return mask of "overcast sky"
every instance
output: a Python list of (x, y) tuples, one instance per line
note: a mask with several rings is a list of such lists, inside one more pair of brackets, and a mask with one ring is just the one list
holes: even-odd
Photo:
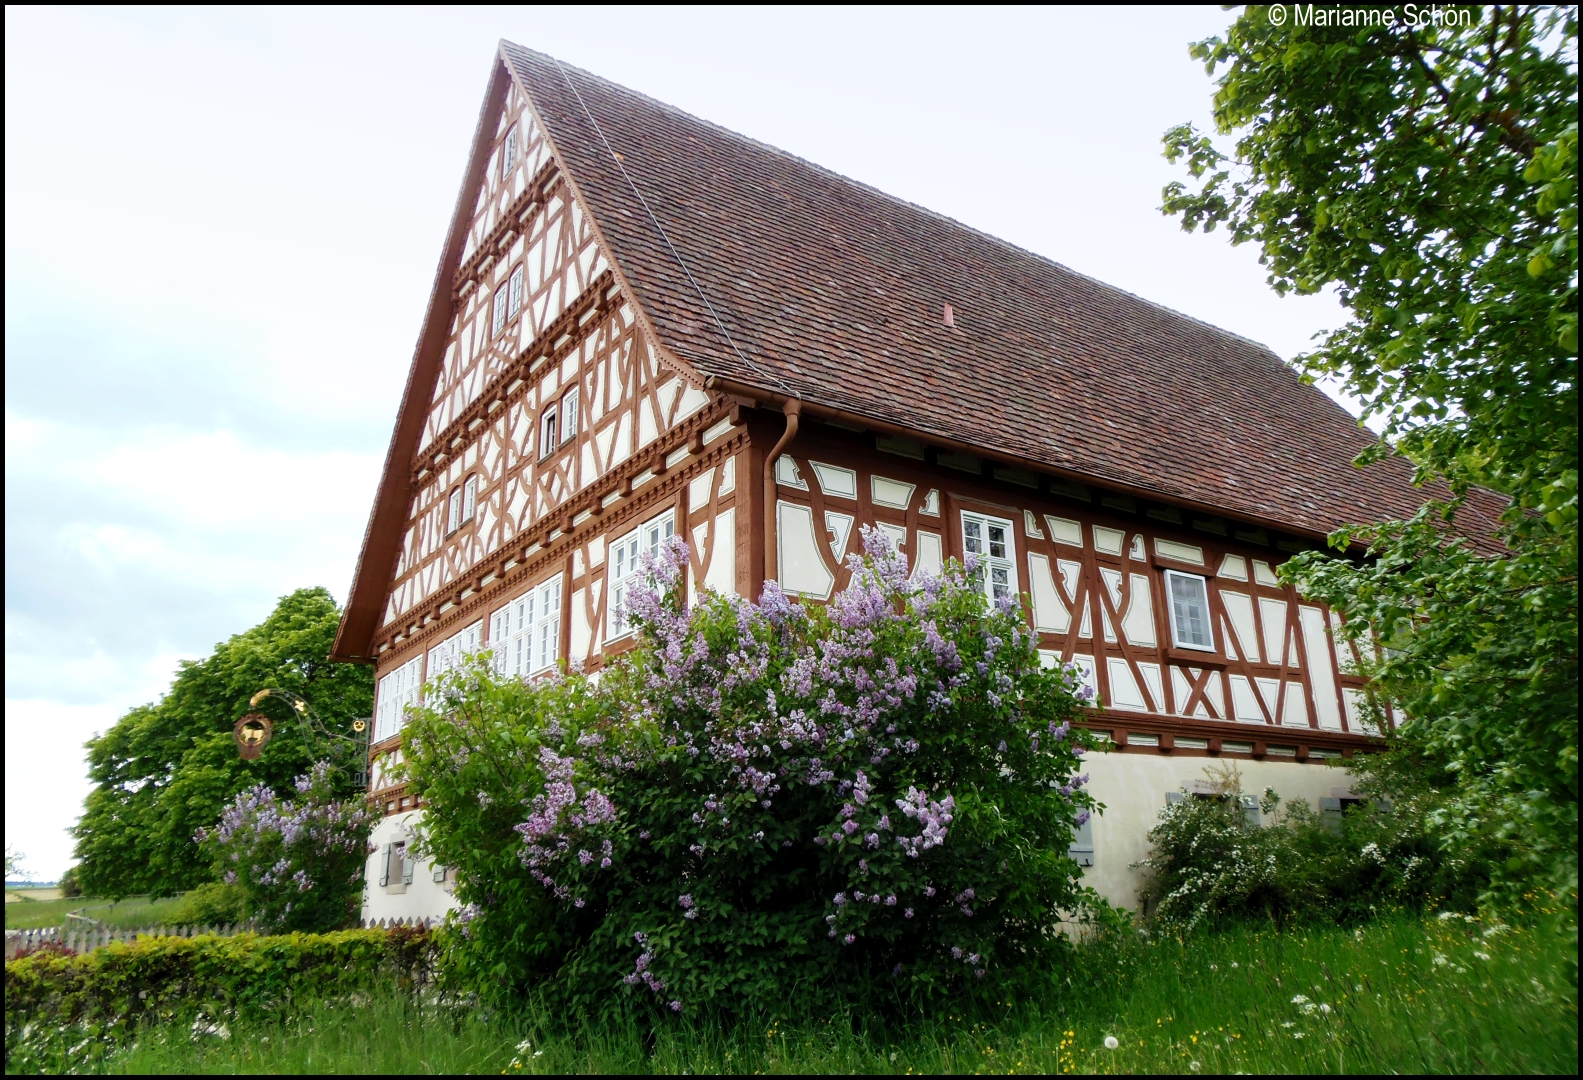
[(38, 878), (53, 878), (70, 864), (70, 826), (87, 788), (81, 743), (132, 706), (161, 696), (177, 663), (260, 621), (284, 592), (324, 584), (343, 601), (498, 38), (510, 38), (987, 231), (1093, 276), (1261, 342), (1289, 358), (1340, 317), (1329, 298), (1276, 299), (1250, 249), (1230, 249), (1222, 235), (1189, 236), (1158, 212), (1161, 186), (1177, 174), (1159, 155), (1162, 131), (1186, 119), (1207, 127), (1212, 86), (1186, 46), (1230, 23), (1221, 9), (636, 10), (559, 8), (242, 11), (6, 8), (6, 836)]

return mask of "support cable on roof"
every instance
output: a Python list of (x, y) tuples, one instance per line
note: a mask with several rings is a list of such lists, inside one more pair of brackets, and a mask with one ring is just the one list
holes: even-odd
[(614, 150), (558, 58), (551, 56), (567, 85), (574, 95), (588, 120), (651, 221), (697, 294), (703, 302), (715, 324), (721, 331), (734, 353), (747, 367), (776, 384), (791, 398), (800, 400), (800, 395), (792, 389), (777, 375), (764, 369), (749, 359), (737, 345), (704, 292), (637, 186), (624, 167), (623, 159)]

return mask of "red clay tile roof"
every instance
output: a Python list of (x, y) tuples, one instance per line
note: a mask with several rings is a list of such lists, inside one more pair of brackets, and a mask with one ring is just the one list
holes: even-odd
[[(1359, 471), (1350, 462), (1372, 439), (1341, 407), (1301, 380), (1267, 348), (1070, 270), (1062, 265), (531, 50), (503, 42), (502, 54), (525, 90), (665, 346), (704, 375), (717, 375), (940, 437), (1012, 454), (1052, 469), (1319, 535), (1344, 523), (1410, 515), (1423, 500), (1400, 459)], [(954, 329), (942, 323), (945, 303), (954, 307)]]

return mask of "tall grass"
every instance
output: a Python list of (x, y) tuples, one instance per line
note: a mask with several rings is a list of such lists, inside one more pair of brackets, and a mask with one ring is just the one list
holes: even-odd
[(1332, 927), (1282, 933), (1249, 929), (1186, 939), (1102, 941), (1085, 944), (1059, 990), (1038, 1001), (999, 1003), (971, 1014), (944, 1012), (899, 1023), (857, 1014), (718, 1023), (684, 1017), (647, 1036), (638, 1026), (580, 1024), (532, 1010), (505, 1014), (391, 997), (321, 1006), (288, 1022), (257, 1024), (232, 1019), (225, 1036), (183, 1024), (153, 1029), (103, 1063), (112, 1072), (301, 1072), (306, 1073), (829, 1072), (1577, 1072), (1578, 1043), (1576, 992), (1565, 959), (1566, 940), (1545, 932), (1472, 923), (1453, 920), (1387, 919), (1356, 931)]
[(139, 929), (163, 924), (171, 918), (181, 903), (181, 897), (152, 900), (143, 895), (114, 901), (105, 899), (65, 898), (50, 900), (26, 900), (5, 905), (5, 929), (33, 929), (62, 926), (74, 920), (67, 919), (67, 912), (76, 912), (119, 929)]

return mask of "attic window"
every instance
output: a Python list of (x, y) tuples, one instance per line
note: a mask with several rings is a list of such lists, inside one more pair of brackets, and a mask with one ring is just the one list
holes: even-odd
[(1215, 651), (1211, 626), (1206, 579), (1201, 576), (1167, 569), (1165, 573), (1170, 602), (1170, 620), (1174, 647), (1206, 651)]
[(560, 440), (563, 442), (572, 438), (578, 433), (579, 419), (579, 389), (574, 386), (561, 397), (559, 410)]
[(546, 457), (558, 447), (559, 443), (558, 430), (558, 405), (551, 405), (545, 409), (541, 417), (540, 457)]
[(501, 177), (504, 181), (516, 163), (517, 155), (517, 132), (514, 125), (506, 134), (502, 152)]
[(503, 330), (507, 321), (508, 285), (503, 283), (496, 291), (494, 296), (492, 322), (492, 336), (498, 336)]

